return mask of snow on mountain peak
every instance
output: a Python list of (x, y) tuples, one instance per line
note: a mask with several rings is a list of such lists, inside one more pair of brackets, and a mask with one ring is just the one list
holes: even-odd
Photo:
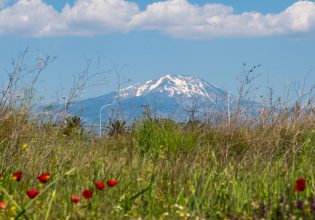
[(214, 99), (216, 95), (221, 95), (225, 93), (222, 89), (218, 88), (203, 80), (197, 77), (192, 76), (176, 75), (172, 74), (168, 74), (156, 80), (150, 80), (140, 84), (133, 85), (121, 90), (120, 95), (121, 98), (128, 98), (137, 96), (144, 96), (150, 93), (162, 93), (171, 96), (177, 95), (191, 97), (203, 97), (212, 100)]
[[(231, 111), (236, 111), (241, 107), (247, 110), (252, 114), (258, 112), (259, 106), (256, 102), (245, 100), (240, 100), (236, 97), (217, 87), (196, 76), (188, 76), (169, 74), (155, 80), (151, 80), (121, 89), (119, 95), (119, 100), (116, 92), (112, 92), (105, 95), (80, 101), (73, 107), (72, 112), (94, 121), (98, 122), (100, 108), (103, 112), (105, 121), (106, 116), (108, 121), (112, 115), (113, 111), (119, 111), (122, 115), (121, 117), (131, 120), (142, 117), (143, 107), (145, 105), (150, 107), (156, 117), (168, 117), (180, 121), (187, 120), (187, 110), (195, 108), (198, 112), (196, 116), (200, 118), (209, 116), (213, 112), (225, 112), (229, 107)], [(110, 106), (110, 108), (102, 108), (106, 105)], [(82, 109), (86, 110), (82, 113)]]

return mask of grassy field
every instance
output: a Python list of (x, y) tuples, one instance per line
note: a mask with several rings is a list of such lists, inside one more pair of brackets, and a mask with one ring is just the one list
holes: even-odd
[[(303, 111), (298, 108), (290, 110), (271, 114), (266, 111), (254, 118), (246, 120), (233, 114), (231, 124), (224, 121), (213, 124), (209, 122), (176, 123), (168, 119), (155, 119), (147, 117), (137, 121), (127, 130), (118, 130), (101, 139), (95, 134), (85, 131), (71, 123), (58, 125), (47, 122), (40, 122), (30, 118), (27, 111), (9, 109), (3, 110), (0, 119), (0, 175), (0, 219), (165, 219), (315, 219), (315, 121), (313, 108)], [(48, 183), (41, 183), (37, 177), (44, 173), (49, 173)], [(26, 193), (31, 188), (40, 193), (32, 200)], [(81, 193), (87, 189), (91, 190), (93, 198), (87, 199)], [(103, 182), (105, 186), (101, 191), (95, 187), (95, 182)], [(109, 180), (116, 180), (118, 184), (111, 187), (105, 183)], [(20, 181), (12, 174), (18, 171), (23, 172)], [(77, 203), (71, 201), (71, 196), (76, 196), (81, 200)], [(301, 183), (297, 180), (305, 177), (305, 185)]]

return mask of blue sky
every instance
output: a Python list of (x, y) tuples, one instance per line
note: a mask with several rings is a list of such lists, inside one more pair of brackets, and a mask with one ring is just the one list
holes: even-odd
[[(127, 65), (120, 73), (123, 79), (131, 79), (134, 83), (156, 78), (169, 73), (180, 74), (191, 74), (199, 76), (214, 84), (236, 93), (238, 85), (236, 78), (242, 71), (242, 63), (246, 62), (250, 66), (258, 64), (263, 65), (258, 71), (261, 75), (257, 80), (263, 94), (267, 86), (273, 87), (279, 96), (290, 82), (303, 80), (306, 76), (307, 85), (315, 84), (315, 74), (312, 70), (315, 66), (315, 3), (311, 1), (238, 0), (232, 1), (225, 0), (211, 1), (200, 0), (196, 1), (176, 0), (161, 1), (87, 0), (68, 1), (64, 0), (22, 0), (18, 1), (0, 0), (0, 77), (5, 80), (5, 70), (9, 68), (10, 60), (27, 47), (30, 47), (30, 59), (40, 54), (47, 54), (58, 57), (41, 75), (37, 88), (37, 93), (52, 101), (56, 91), (67, 92), (71, 85), (73, 75), (83, 70), (87, 59), (93, 58), (92, 70), (106, 70), (115, 65)], [(117, 83), (113, 72), (106, 75), (106, 84), (85, 90), (83, 98), (101, 95), (116, 89)], [(101, 64), (97, 66), (97, 54), (101, 54)]]

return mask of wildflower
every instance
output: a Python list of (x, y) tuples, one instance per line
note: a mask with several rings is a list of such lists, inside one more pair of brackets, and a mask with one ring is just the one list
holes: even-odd
[(105, 186), (106, 185), (102, 182), (97, 182), (96, 181), (95, 186), (98, 190), (102, 190)]
[(44, 183), (48, 182), (48, 181), (50, 178), (50, 174), (48, 173), (44, 173), (37, 177), (37, 178), (40, 182)]
[(26, 192), (28, 197), (31, 199), (35, 198), (39, 193), (36, 189), (29, 189), (31, 190), (27, 190), (27, 192)]
[(80, 200), (80, 198), (76, 196), (71, 196), (71, 201), (74, 203), (78, 203)]
[(119, 183), (115, 180), (110, 180), (106, 181), (106, 184), (110, 187), (112, 187), (118, 184)]
[(297, 179), (295, 182), (295, 191), (300, 192), (300, 191), (304, 191), (306, 187), (305, 178), (299, 178), (301, 179)]
[(35, 200), (35, 205), (38, 206), (42, 205), (42, 202), (38, 200), (36, 202)]
[(83, 191), (82, 194), (85, 199), (89, 199), (92, 198), (92, 191), (87, 189)]
[(183, 206), (176, 204), (173, 206), (179, 209), (179, 210), (183, 210), (185, 208)]
[(4, 177), (2, 173), (0, 173), (0, 181), (4, 179)]
[(116, 211), (124, 210), (123, 209), (121, 206), (117, 205), (118, 206), (114, 206), (113, 209)]
[(259, 204), (256, 202), (254, 201), (251, 203), (251, 207), (255, 210), (259, 209)]
[(283, 204), (285, 200), (283, 195), (281, 195), (279, 199), (280, 204)]
[(16, 211), (16, 206), (11, 206), (10, 211), (13, 213), (17, 212)]
[(6, 205), (4, 202), (0, 202), (0, 209), (5, 209)]
[(302, 210), (304, 206), (303, 203), (303, 201), (301, 200), (297, 200), (296, 202), (296, 206), (297, 208)]
[(315, 213), (315, 202), (312, 198), (312, 200), (310, 204), (310, 209), (312, 213)]
[(22, 144), (22, 150), (27, 153), (29, 152), (29, 148), (27, 143), (23, 143), (25, 144)]
[(22, 149), (27, 150), (28, 146), (28, 145), (29, 144), (25, 143), (23, 144), (22, 145)]
[(37, 186), (38, 186), (39, 189), (43, 188), (44, 185), (40, 182), (39, 182)]
[(22, 178), (23, 173), (19, 171), (18, 171), (12, 174), (12, 176), (13, 180), (18, 181), (20, 181)]

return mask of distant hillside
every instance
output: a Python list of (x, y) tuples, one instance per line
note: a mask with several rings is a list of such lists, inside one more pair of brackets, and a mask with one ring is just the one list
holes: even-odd
[[(121, 90), (118, 97), (118, 92), (112, 92), (102, 96), (86, 99), (78, 102), (71, 108), (71, 112), (81, 116), (91, 122), (99, 122), (99, 110), (103, 105), (102, 112), (102, 117), (104, 121), (109, 118), (113, 111), (117, 113), (117, 110), (122, 110), (117, 114), (125, 120), (131, 120), (140, 117), (142, 114), (144, 106), (149, 106), (151, 112), (158, 117), (169, 117), (175, 120), (182, 121), (187, 120), (189, 113), (192, 109), (196, 110), (196, 117), (199, 118), (207, 115), (214, 111), (226, 111), (228, 104), (228, 92), (200, 78), (193, 76), (186, 76), (169, 74), (155, 80), (150, 80), (143, 83), (139, 83), (125, 88)], [(236, 109), (238, 100), (235, 96), (230, 95), (229, 100), (231, 112)], [(242, 100), (240, 105), (244, 108), (256, 108), (258, 103)]]

